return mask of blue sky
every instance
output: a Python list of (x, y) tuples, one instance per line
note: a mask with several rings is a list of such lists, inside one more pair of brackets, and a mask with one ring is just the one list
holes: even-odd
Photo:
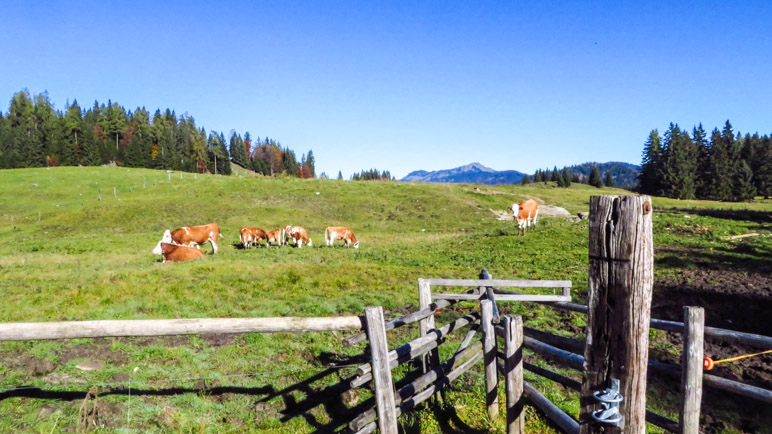
[(249, 132), (254, 136), (269, 136), (301, 154), (313, 148), (318, 172), (350, 174), (365, 168), (387, 169), (399, 178), (416, 169), (439, 170), (478, 161), (497, 170), (517, 169), (522, 171), (594, 161), (640, 162), (641, 148), (650, 130), (675, 122), (689, 129), (701, 121), (708, 130), (730, 119), (736, 131), (772, 134), (772, 2), (449, 2), (379, 2), (333, 1), (229, 2), (20, 2), (0, 0), (0, 96), (9, 102), (12, 94), (26, 87), (32, 94), (46, 90), (59, 109), (76, 97), (82, 106), (111, 99), (127, 107), (168, 108), (191, 115), (208, 130)]

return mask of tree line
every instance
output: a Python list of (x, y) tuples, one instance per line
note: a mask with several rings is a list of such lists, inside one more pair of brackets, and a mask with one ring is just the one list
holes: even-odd
[(757, 194), (768, 198), (772, 193), (772, 140), (768, 135), (734, 133), (731, 124), (728, 120), (721, 131), (715, 127), (708, 137), (701, 123), (693, 128), (690, 134), (672, 122), (662, 137), (656, 129), (651, 131), (644, 145), (641, 171), (639, 175), (639, 191), (643, 193), (682, 199), (705, 199), (727, 201), (739, 201), (752, 200)]
[(131, 111), (110, 100), (106, 104), (95, 101), (92, 107), (83, 109), (76, 100), (66, 104), (63, 111), (57, 110), (46, 92), (32, 96), (25, 90), (13, 95), (7, 113), (0, 112), (0, 168), (12, 168), (66, 166), (94, 166), (114, 164), (120, 166), (187, 171), (203, 173), (231, 174), (230, 161), (266, 175), (284, 174), (306, 178), (315, 177), (313, 153), (304, 154), (299, 163), (293, 151), (268, 138), (261, 142), (259, 138), (253, 144), (248, 131), (244, 137), (232, 130), (227, 141), (224, 132), (208, 131), (197, 126), (193, 117), (186, 113), (179, 116), (172, 110), (157, 110), (152, 114), (143, 107)]
[(556, 165), (550, 172), (549, 168), (544, 170), (538, 169), (532, 177), (525, 173), (520, 183), (523, 185), (540, 182), (548, 183), (549, 182), (555, 182), (559, 188), (566, 188), (570, 187), (572, 183), (578, 183), (587, 184), (599, 188), (604, 186), (613, 187), (614, 183), (611, 172), (605, 172), (605, 179), (603, 179), (597, 166), (593, 166), (589, 175), (587, 176), (568, 167), (564, 167), (559, 171)]

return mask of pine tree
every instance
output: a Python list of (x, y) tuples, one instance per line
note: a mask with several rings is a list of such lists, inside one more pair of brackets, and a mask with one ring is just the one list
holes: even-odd
[(528, 174), (524, 174), (523, 178), (521, 180), (521, 185), (527, 185), (531, 183), (530, 178)]
[(686, 133), (681, 131), (677, 124), (671, 123), (668, 130), (665, 134), (663, 147), (662, 168), (663, 175), (662, 184), (662, 194), (668, 197), (683, 199), (694, 199), (696, 191), (697, 163), (698, 163), (697, 148), (690, 137)]
[(247, 167), (244, 143), (240, 135), (239, 136), (234, 130), (231, 134), (230, 143), (230, 152), (231, 160), (235, 163), (243, 167)]
[(308, 173), (310, 178), (314, 178), (316, 177), (315, 168), (315, 159), (312, 150), (309, 150), (308, 154), (305, 161), (305, 166), (304, 166)]
[(712, 187), (712, 180), (709, 175), (711, 148), (705, 131), (701, 123), (698, 126), (693, 128), (692, 137), (692, 141), (697, 149), (697, 157), (696, 188), (695, 196), (700, 199), (708, 198), (710, 190)]
[(772, 194), (772, 138), (765, 136), (762, 140), (761, 147), (757, 152), (757, 158), (762, 161), (757, 171), (754, 176), (757, 188), (757, 193), (763, 196), (767, 200)]
[(741, 159), (739, 165), (738, 175), (735, 180), (734, 193), (734, 200), (743, 201), (752, 200), (756, 194), (756, 188), (753, 179), (753, 173), (749, 165), (745, 161)]
[(555, 166), (552, 172), (551, 176), (550, 181), (554, 182), (558, 182), (559, 185), (557, 186), (561, 186), (560, 183), (560, 177), (561, 177), (556, 166)]
[(603, 185), (601, 175), (597, 167), (598, 166), (593, 166), (589, 179), (589, 185), (593, 186), (597, 188), (602, 188)]
[(563, 187), (567, 188), (571, 186), (571, 178), (568, 167), (564, 167), (561, 175), (563, 180)]
[(712, 179), (709, 195), (710, 199), (726, 201), (732, 200), (734, 196), (734, 180), (740, 167), (738, 161), (739, 155), (736, 151), (734, 136), (730, 122), (727, 121), (722, 131), (714, 130), (711, 136), (711, 148), (710, 165), (708, 171)]
[(605, 182), (604, 183), (606, 187), (614, 187), (613, 177), (612, 176), (610, 172), (606, 172), (605, 178)]
[(337, 180), (343, 180), (342, 170), (341, 172), (340, 170), (337, 176)]
[(661, 177), (660, 179), (662, 153), (660, 137), (656, 129), (651, 131), (647, 140), (644, 145), (641, 168), (639, 176), (639, 188), (642, 193), (655, 195), (660, 193), (661, 187)]

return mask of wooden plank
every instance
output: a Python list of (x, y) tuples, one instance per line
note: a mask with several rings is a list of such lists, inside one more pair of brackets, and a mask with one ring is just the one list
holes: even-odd
[(585, 341), (571, 338), (564, 337), (534, 329), (529, 327), (523, 327), (523, 331), (524, 335), (556, 347), (579, 354), (584, 352), (585, 345)]
[(545, 397), (528, 382), (524, 382), (524, 395), (552, 421), (565, 432), (571, 434), (579, 433), (579, 423), (560, 409)]
[[(742, 344), (762, 349), (767, 349), (772, 348), (772, 337), (761, 335), (713, 327), (706, 327), (704, 329), (704, 337), (710, 338), (725, 342)], [(655, 319), (651, 319), (651, 327), (657, 329), (677, 333), (682, 333), (684, 329), (684, 323), (680, 322)]]
[[(561, 295), (533, 294), (520, 294), (518, 295), (498, 295), (494, 298), (498, 301), (540, 302), (563, 302), (571, 300), (570, 296), (568, 297)], [(445, 300), (464, 301), (486, 299), (486, 295), (469, 294), (437, 293), (431, 295), (433, 300)]]
[(342, 331), (361, 330), (363, 326), (363, 318), (356, 316), (346, 317), (312, 318), (284, 317), (254, 318), (209, 318), (187, 319), (131, 320), (115, 320), (13, 323), (0, 324), (0, 341), (9, 340), (38, 340), (84, 338), (133, 336), (156, 336), (202, 334), (259, 333), (327, 331)]
[[(427, 308), (432, 304), (431, 287), (427, 280), (423, 279), (418, 279), (419, 285), (419, 308), (422, 310)], [(422, 372), (426, 373), (439, 364), (439, 353), (435, 350), (424, 356), (422, 360)], [(419, 322), (420, 336), (425, 337), (429, 331), (435, 329), (435, 320), (433, 312), (431, 315), (423, 319)]]
[(681, 394), (682, 402), (680, 416), (680, 432), (684, 434), (698, 434), (702, 391), (702, 386), (704, 342), (704, 309), (700, 307), (684, 307), (684, 347), (682, 357)]
[[(537, 303), (543, 304), (559, 309), (577, 312), (586, 314), (588, 311), (588, 307), (584, 305), (574, 303), (566, 302), (559, 302), (537, 301), (533, 301)], [(506, 290), (497, 288), (494, 288), (494, 292), (499, 295), (526, 295), (519, 292)]]
[(496, 421), (499, 415), (498, 400), (498, 377), (496, 365), (497, 353), (497, 342), (493, 324), (492, 325), (493, 315), (493, 303), (489, 300), (483, 300), (480, 302), (481, 308), (481, 328), (483, 335), (484, 365), (486, 392), (486, 403), (488, 416), (491, 421)]
[[(417, 322), (432, 315), (438, 310), (442, 309), (452, 304), (452, 303), (447, 300), (440, 300), (435, 303), (431, 303), (428, 308), (414, 312), (386, 322), (385, 327), (387, 331)], [(367, 339), (366, 333), (359, 333), (347, 337), (342, 340), (343, 345), (348, 347), (353, 346)]]
[(508, 315), (503, 318), (503, 327), (505, 331), (504, 348), (504, 371), (506, 395), (506, 404), (507, 434), (520, 434), (525, 432), (524, 423), (523, 378), (523, 360), (522, 345), (523, 341), (522, 318), (517, 315)]
[(366, 308), (367, 329), (372, 358), (372, 369), (375, 386), (374, 394), (378, 419), (378, 426), (383, 434), (397, 434), (397, 420), (395, 398), (391, 370), (388, 365), (388, 348), (382, 306)]
[[(572, 281), (552, 280), (496, 280), (492, 279), (484, 281), (486, 286), (501, 287), (514, 287), (535, 288), (539, 287), (556, 288), (572, 287)], [(480, 287), (480, 281), (475, 279), (421, 279), (431, 286), (449, 286), (472, 287)]]
[[(582, 434), (594, 432), (640, 434), (645, 433), (646, 391), (649, 328), (653, 278), (653, 249), (651, 199), (647, 196), (591, 196), (590, 201), (589, 259), (589, 310), (587, 322), (587, 344), (585, 350), (585, 373), (580, 399), (580, 421)], [(598, 422), (591, 417), (592, 412), (603, 407), (591, 394), (610, 386), (611, 379), (620, 380), (620, 392), (624, 399), (618, 406), (623, 420), (618, 427)]]

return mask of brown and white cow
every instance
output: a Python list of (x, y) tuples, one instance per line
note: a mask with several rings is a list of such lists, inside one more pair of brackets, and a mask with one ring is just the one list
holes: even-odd
[(288, 245), (290, 240), (300, 249), (304, 243), (309, 246), (312, 246), (312, 241), (309, 237), (306, 230), (302, 227), (296, 226), (285, 226), (286, 232), (281, 233), (284, 236), (285, 244)]
[(512, 206), (514, 217), (518, 224), (518, 229), (522, 232), (523, 236), (529, 227), (535, 228), (537, 222), (538, 212), (538, 204), (534, 199), (529, 199), (518, 204), (516, 213), (514, 210), (515, 205)]
[(288, 245), (289, 243), (290, 232), (294, 226), (290, 225), (285, 225), (281, 230), (281, 245)]
[(271, 243), (276, 243), (276, 245), (281, 246), (282, 244), (282, 232), (281, 228), (277, 229), (265, 231), (266, 237), (266, 247), (270, 247)]
[(260, 246), (260, 241), (267, 239), (265, 231), (259, 228), (253, 227), (241, 227), (239, 233), (240, 231), (240, 240), (243, 247), (247, 249), (255, 245)]
[(164, 232), (161, 242), (171, 244), (175, 244), (183, 246), (200, 248), (200, 245), (210, 242), (213, 249), (213, 254), (217, 253), (218, 247), (217, 245), (218, 237), (222, 237), (219, 229), (219, 225), (215, 223), (211, 223), (206, 225), (185, 227), (179, 228), (172, 231), (168, 230)]
[(346, 227), (328, 227), (325, 232), (325, 240), (327, 246), (333, 246), (335, 240), (340, 239), (344, 240), (347, 248), (351, 245), (355, 248), (359, 248), (359, 243), (354, 233), (350, 228)]
[(196, 248), (166, 243), (161, 241), (153, 250), (152, 253), (158, 255), (162, 255), (164, 258), (163, 262), (181, 262), (194, 260), (205, 256), (204, 252)]

